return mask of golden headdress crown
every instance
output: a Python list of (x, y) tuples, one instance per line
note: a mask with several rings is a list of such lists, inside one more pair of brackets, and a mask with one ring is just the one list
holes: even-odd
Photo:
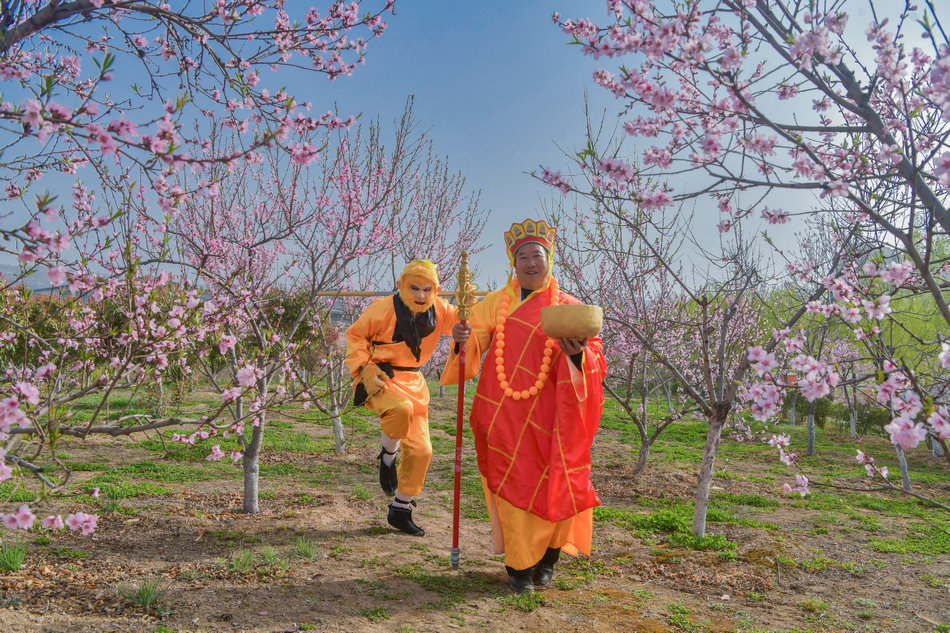
[(428, 281), (438, 286), (439, 284), (439, 279), (436, 265), (427, 259), (423, 260), (414, 260), (408, 263), (404, 269), (400, 278), (401, 279), (408, 277), (417, 277)]
[(556, 231), (554, 227), (550, 226), (543, 220), (534, 221), (529, 218), (520, 223), (513, 223), (508, 231), (504, 234), (507, 251), (510, 261), (513, 267), (515, 253), (522, 245), (532, 242), (540, 244), (547, 250), (549, 259), (553, 254)]

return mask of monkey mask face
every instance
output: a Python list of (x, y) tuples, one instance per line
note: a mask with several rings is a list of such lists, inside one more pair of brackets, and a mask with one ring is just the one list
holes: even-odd
[(437, 271), (434, 264), (426, 260), (415, 260), (407, 265), (397, 283), (400, 298), (413, 314), (419, 314), (428, 310), (434, 303), (440, 288)]

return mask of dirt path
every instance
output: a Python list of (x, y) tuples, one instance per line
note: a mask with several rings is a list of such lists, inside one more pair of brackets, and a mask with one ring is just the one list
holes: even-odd
[[(516, 598), (508, 590), (502, 561), (490, 554), (490, 535), (468, 445), (459, 571), (452, 571), (448, 560), (451, 537), (451, 469), (446, 405), (434, 407), (434, 436), (437, 452), (416, 516), (428, 533), (420, 539), (393, 532), (385, 522), (386, 499), (374, 484), (375, 431), (353, 434), (348, 455), (265, 453), (263, 465), (281, 465), (289, 473), (263, 476), (262, 512), (254, 517), (240, 514), (240, 482), (237, 478), (181, 483), (160, 482), (172, 493), (123, 499), (121, 511), (103, 515), (92, 538), (61, 532), (48, 539), (35, 535), (27, 561), (19, 571), (0, 576), (0, 629), (5, 633), (86, 631), (199, 632), (367, 631), (436, 632), (471, 629), (488, 632), (621, 631), (844, 631), (931, 632), (950, 622), (950, 556), (874, 551), (868, 539), (901, 533), (878, 513), (805, 508), (786, 497), (773, 507), (742, 507), (738, 513), (759, 525), (710, 523), (710, 531), (738, 544), (734, 556), (674, 547), (663, 537), (638, 536), (611, 520), (597, 521), (592, 556), (560, 562), (553, 586), (531, 597)], [(596, 483), (606, 507), (641, 514), (689, 501), (694, 474), (673, 461), (656, 458), (641, 481), (632, 478), (630, 449), (615, 432), (604, 431), (595, 450)], [(713, 494), (776, 496), (774, 483), (758, 483), (775, 463), (753, 458), (729, 467), (734, 476), (716, 479)], [(150, 574), (168, 592), (148, 612), (120, 598), (121, 587), (136, 587)], [(108, 445), (109, 464), (129, 464), (144, 459), (142, 449), (123, 443)], [(91, 511), (89, 497), (79, 496), (50, 505), (44, 510)], [(106, 447), (90, 443), (68, 447), (73, 460), (91, 459)], [(328, 433), (326, 427), (301, 423), (296, 426), (317, 437)], [(299, 557), (300, 538), (315, 547), (312, 558)], [(76, 473), (76, 486), (97, 473)], [(946, 495), (936, 483), (930, 492)]]

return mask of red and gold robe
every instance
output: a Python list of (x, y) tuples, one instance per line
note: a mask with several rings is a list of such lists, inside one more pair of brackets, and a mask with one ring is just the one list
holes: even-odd
[[(604, 402), (602, 382), (607, 370), (600, 338), (589, 339), (580, 369), (555, 345), (550, 377), (537, 396), (517, 401), (504, 395), (494, 370), (496, 342), (493, 337), (502, 296), (512, 297), (505, 325), (505, 367), (512, 389), (525, 390), (536, 382), (547, 338), (540, 329), (540, 309), (550, 304), (548, 285), (534, 292), (522, 303), (516, 280), (474, 306), (469, 321), (474, 329), (466, 348), (466, 380), (475, 376), (485, 352), (492, 362), (479, 380), (470, 417), (479, 463), (494, 528), (497, 553), (502, 540), (507, 564), (516, 569), (526, 569), (540, 560), (547, 547), (559, 547), (572, 554), (590, 552), (592, 508), (601, 503), (590, 481), (590, 448), (599, 425)], [(442, 377), (442, 384), (458, 383), (458, 359), (453, 349)], [(576, 299), (562, 292), (559, 297), (560, 303), (579, 303)]]

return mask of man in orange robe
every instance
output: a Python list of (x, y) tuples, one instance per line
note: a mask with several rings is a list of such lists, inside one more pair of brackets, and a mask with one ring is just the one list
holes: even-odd
[[(439, 280), (435, 266), (427, 260), (415, 260), (406, 266), (397, 284), (398, 292), (391, 296), (375, 299), (346, 332), (347, 351), (346, 362), (354, 381), (354, 404), (362, 404), (380, 416), (382, 449), (378, 456), (380, 484), (386, 495), (396, 495), (389, 507), (388, 522), (401, 531), (419, 536), (425, 531), (412, 520), (412, 507), (416, 505), (414, 498), (421, 492), (432, 453), (427, 416), (429, 393), (427, 384), (419, 369), (432, 355), (442, 334), (448, 335), (457, 321), (455, 309), (438, 296)], [(403, 455), (397, 469), (395, 454), (400, 448)]]
[[(551, 272), (555, 230), (543, 221), (515, 223), (505, 235), (507, 249), (515, 274), (502, 289), (491, 293), (474, 307), (466, 325), (457, 324), (452, 331), (456, 343), (467, 342), (465, 380), (478, 374), (480, 361), (487, 351), (470, 416), (480, 470), (491, 517), (496, 554), (504, 553), (511, 588), (520, 593), (549, 583), (560, 552), (590, 554), (593, 508), (601, 503), (590, 481), (590, 449), (600, 421), (604, 402), (602, 383), (607, 371), (600, 338), (550, 340), (541, 332), (540, 308), (556, 303), (579, 303), (576, 299), (560, 291)], [(441, 384), (456, 384), (459, 380), (458, 345), (450, 354)]]

